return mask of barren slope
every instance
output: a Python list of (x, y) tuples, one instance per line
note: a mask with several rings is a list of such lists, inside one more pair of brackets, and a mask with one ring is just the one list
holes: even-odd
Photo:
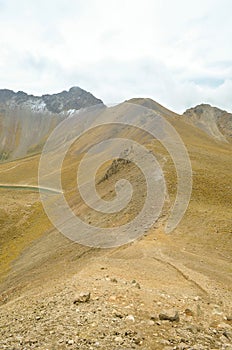
[[(153, 141), (149, 135), (142, 135), (136, 130), (118, 129), (116, 136), (134, 137), (155, 153), (164, 170), (169, 194), (169, 199), (159, 220), (141, 239), (120, 248), (103, 250), (84, 247), (70, 241), (55, 230), (49, 222), (40, 204), (38, 194), (33, 192), (1, 190), (1, 273), (9, 276), (2, 281), (1, 331), (2, 335), (1, 347), (8, 349), (35, 348), (70, 349), (135, 349), (230, 349), (231, 337), (232, 287), (231, 252), (232, 229), (231, 145), (218, 142), (199, 129), (182, 121), (176, 114), (167, 116), (182, 138), (189, 152), (193, 170), (193, 191), (189, 207), (181, 223), (171, 235), (165, 235), (163, 227), (176, 193), (176, 176), (172, 160), (159, 142)], [(111, 176), (97, 185), (99, 193), (107, 200), (115, 196), (114, 185), (117, 179), (128, 178), (133, 185), (135, 192), (131, 205), (121, 213), (105, 215), (89, 210), (75, 193), (76, 167), (89, 147), (115, 130), (99, 128), (72, 146), (63, 166), (63, 184), (66, 189), (66, 197), (72, 207), (84, 220), (96, 223), (104, 227), (120, 224), (133, 217), (140, 210), (145, 193), (145, 183), (142, 175), (132, 163), (121, 164)], [(37, 185), (36, 175), (39, 155), (0, 165), (0, 183), (19, 183)], [(180, 322), (159, 321), (159, 314), (165, 313), (167, 308), (179, 311)], [(73, 305), (75, 295), (86, 290), (92, 293), (90, 302)], [(101, 180), (110, 164), (105, 164), (97, 173), (97, 180)]]

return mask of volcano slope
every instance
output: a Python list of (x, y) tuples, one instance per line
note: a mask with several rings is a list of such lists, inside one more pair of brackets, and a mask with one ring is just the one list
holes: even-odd
[[(96, 178), (96, 187), (101, 197), (107, 200), (114, 198), (116, 181), (125, 177), (132, 183), (134, 191), (132, 201), (124, 211), (108, 215), (96, 212), (87, 207), (76, 192), (76, 169), (89, 147), (104, 138), (113, 136), (131, 138), (141, 143), (155, 154), (164, 171), (168, 194), (161, 218), (139, 239), (122, 247), (107, 249), (93, 248), (82, 246), (67, 239), (52, 226), (43, 209), (37, 192), (27, 190), (0, 189), (1, 227), (1, 260), (0, 271), (1, 275), (0, 342), (2, 349), (96, 349), (225, 349), (232, 349), (232, 277), (231, 259), (232, 228), (231, 144), (219, 141), (193, 125), (187, 123), (179, 116), (150, 100), (137, 99), (132, 101), (149, 107), (162, 114), (175, 128), (183, 140), (188, 150), (193, 170), (193, 190), (188, 209), (180, 224), (170, 235), (164, 234), (164, 227), (172, 204), (175, 199), (177, 178), (171, 157), (160, 143), (136, 129), (120, 128), (100, 127), (89, 132), (73, 144), (63, 163), (62, 182), (69, 205), (86, 222), (104, 227), (121, 225), (136, 216), (141, 209), (146, 191), (146, 183), (140, 170), (131, 162), (104, 163), (99, 169)], [(37, 175), (40, 156), (36, 155), (0, 165), (0, 184), (38, 186)], [(82, 292), (90, 292), (90, 300), (78, 303), (77, 296)]]

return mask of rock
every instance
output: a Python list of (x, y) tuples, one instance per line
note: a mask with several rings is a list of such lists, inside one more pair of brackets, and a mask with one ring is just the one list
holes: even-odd
[(117, 311), (115, 309), (113, 313), (115, 317), (122, 319), (123, 317), (122, 313), (121, 313)]
[(197, 296), (192, 299), (195, 301), (199, 301), (201, 299), (199, 298), (201, 297)]
[(169, 345), (169, 341), (165, 339), (162, 339), (158, 342), (161, 344), (165, 346), (165, 345)]
[(223, 334), (228, 340), (232, 340), (232, 336), (230, 332), (226, 331), (224, 331)]
[(89, 301), (90, 299), (91, 293), (89, 292), (82, 292), (77, 296), (76, 296), (73, 302), (74, 304), (79, 303), (84, 303)]
[(180, 318), (179, 317), (179, 313), (176, 311), (174, 315), (173, 314), (172, 312), (160, 313), (159, 315), (159, 319), (163, 321), (163, 320), (167, 320), (171, 322), (179, 322)]
[(119, 281), (115, 278), (111, 278), (111, 282), (116, 283)]
[(141, 345), (143, 341), (143, 339), (139, 337), (137, 337), (133, 339), (133, 342), (137, 345)]
[(188, 331), (194, 334), (197, 334), (199, 330), (197, 326), (193, 325), (189, 325), (186, 329)]
[(133, 315), (128, 315), (126, 318), (127, 321), (135, 322), (135, 319)]
[(131, 282), (133, 286), (139, 289), (141, 289), (141, 287), (139, 283), (135, 280), (131, 280), (133, 281)]
[(227, 314), (226, 319), (228, 321), (232, 321), (232, 315), (228, 316)]
[(109, 301), (112, 302), (116, 301), (117, 299), (118, 298), (114, 295), (112, 295), (109, 297)]
[(188, 316), (194, 316), (194, 312), (191, 310), (187, 308), (186, 310), (185, 308), (185, 314)]
[(231, 328), (229, 324), (223, 322), (218, 324), (217, 323), (217, 328), (222, 330), (226, 330), (229, 329), (230, 331)]
[(150, 320), (157, 321), (158, 319), (159, 318), (155, 315), (151, 315), (150, 318)]
[(213, 311), (212, 314), (215, 315), (220, 315), (218, 316), (223, 315), (223, 311), (218, 307), (220, 306), (216, 306)]
[(120, 336), (118, 336), (114, 338), (114, 341), (118, 343), (122, 343), (123, 342), (123, 338)]
[(224, 334), (220, 337), (220, 341), (223, 343), (228, 343), (228, 339)]

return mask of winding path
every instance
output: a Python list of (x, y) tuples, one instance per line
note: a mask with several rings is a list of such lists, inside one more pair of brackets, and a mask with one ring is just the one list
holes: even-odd
[(57, 194), (60, 194), (61, 192), (55, 189), (35, 186), (29, 185), (11, 184), (0, 184), (0, 189), (5, 189), (22, 190), (27, 190), (39, 192), (45, 192)]

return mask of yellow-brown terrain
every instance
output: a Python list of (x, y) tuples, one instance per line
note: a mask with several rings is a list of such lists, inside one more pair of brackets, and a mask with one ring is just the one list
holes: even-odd
[[(188, 208), (181, 222), (171, 234), (165, 234), (164, 228), (171, 205), (175, 200), (177, 179), (173, 162), (164, 147), (157, 141), (133, 128), (129, 130), (122, 128), (117, 130), (117, 137), (132, 138), (144, 145), (155, 154), (164, 171), (169, 196), (159, 221), (139, 239), (122, 247), (107, 249), (85, 247), (69, 240), (54, 228), (44, 212), (38, 193), (34, 190), (12, 188), (16, 185), (36, 186), (40, 154), (0, 164), (0, 184), (12, 186), (11, 188), (1, 188), (0, 207), (0, 276), (1, 280), (0, 311), (0, 349), (142, 349), (146, 350), (153, 349), (232, 349), (232, 165), (232, 144), (213, 137), (179, 115), (167, 110), (153, 101), (144, 99), (134, 99), (130, 102), (141, 104), (162, 114), (175, 128), (181, 137), (188, 151), (193, 171), (193, 190)], [(140, 211), (146, 191), (146, 184), (140, 171), (133, 163), (119, 164), (115, 172), (107, 179), (100, 181), (112, 163), (105, 163), (97, 173), (96, 186), (103, 199), (109, 200), (115, 196), (114, 185), (118, 179), (126, 178), (131, 181), (134, 191), (132, 201), (125, 210), (117, 214), (103, 215), (88, 208), (76, 192), (76, 169), (88, 147), (114, 132), (111, 128), (99, 127), (85, 135), (72, 146), (63, 164), (62, 181), (69, 204), (84, 220), (105, 227), (122, 224), (131, 219)], [(91, 292), (90, 301), (73, 303), (80, 292)], [(162, 314), (169, 316), (169, 320), (163, 320)], [(179, 316), (175, 318), (176, 310)]]

